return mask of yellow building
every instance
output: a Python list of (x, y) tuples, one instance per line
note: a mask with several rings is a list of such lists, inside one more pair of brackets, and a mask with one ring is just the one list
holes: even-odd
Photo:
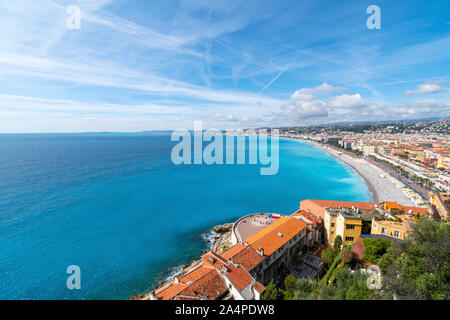
[(361, 235), (374, 234), (382, 234), (403, 240), (409, 230), (409, 226), (406, 222), (400, 223), (387, 220), (388, 218), (393, 219), (400, 217), (405, 216), (402, 220), (408, 221), (418, 215), (427, 215), (427, 208), (403, 206), (395, 202), (386, 202), (376, 203), (318, 200), (308, 200), (300, 201), (300, 209), (310, 212), (322, 218), (324, 222), (325, 241), (329, 246), (333, 246), (337, 235), (341, 236), (344, 247), (345, 246), (355, 243)]
[(449, 170), (450, 157), (446, 155), (442, 154), (440, 154), (438, 155), (437, 164), (437, 168), (440, 169), (444, 169)]
[(397, 155), (404, 154), (404, 150), (405, 152), (404, 148), (400, 147), (391, 147), (391, 154), (393, 155)]
[(327, 235), (327, 240), (329, 245), (333, 247), (336, 236), (340, 234), (344, 246), (354, 243), (358, 238), (361, 234), (362, 228), (362, 218), (357, 214), (349, 210), (336, 209), (332, 208), (326, 208), (325, 215), (324, 224)]
[(432, 206), (437, 210), (442, 219), (448, 219), (449, 214), (449, 210), (446, 206), (445, 201), (450, 200), (450, 193), (441, 192), (438, 194), (430, 191), (429, 196), (429, 201)]
[(421, 161), (425, 159), (425, 154), (423, 149), (419, 148), (413, 148), (409, 151), (412, 157), (413, 158), (419, 161)]
[(412, 215), (400, 215), (396, 217), (401, 218), (401, 222), (397, 222), (386, 220), (380, 220), (374, 219), (372, 222), (371, 234), (376, 235), (383, 235), (403, 240), (405, 239), (411, 230), (410, 225), (414, 218)]
[(363, 153), (366, 154), (371, 153), (375, 153), (375, 146), (371, 145), (367, 145), (369, 146), (364, 146), (363, 149)]

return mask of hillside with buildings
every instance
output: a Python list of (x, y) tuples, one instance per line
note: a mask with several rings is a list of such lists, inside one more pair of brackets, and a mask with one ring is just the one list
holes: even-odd
[[(417, 193), (415, 204), (420, 205), (423, 199), (431, 205), (434, 215), (446, 220), (450, 206), (450, 120), (407, 123), (360, 124), (335, 126), (323, 126), (292, 128), (280, 128), (280, 135), (284, 137), (306, 141), (348, 164), (364, 177), (364, 173), (356, 168), (354, 161), (367, 163), (384, 171), (383, 175), (387, 174), (406, 186), (405, 193)], [(368, 184), (379, 178), (372, 176), (367, 180)]]
[[(372, 275), (381, 276), (378, 268), (374, 267), (376, 261), (364, 252), (369, 248), (367, 240), (375, 241), (400, 242), (407, 241), (409, 234), (413, 231), (415, 223), (423, 219), (434, 221), (432, 208), (404, 206), (395, 202), (358, 202), (315, 200), (302, 200), (299, 209), (290, 215), (267, 213), (252, 214), (238, 219), (231, 227), (231, 247), (221, 252), (214, 250), (204, 253), (201, 258), (172, 279), (156, 287), (148, 294), (132, 297), (147, 300), (253, 300), (283, 298), (282, 292), (288, 294), (289, 284), (300, 279), (325, 284), (331, 284), (344, 266), (352, 266), (352, 272), (359, 270), (358, 282)], [(331, 251), (333, 255), (333, 264), (326, 257)], [(368, 292), (372, 294), (374, 289), (369, 287)], [(448, 227), (448, 222), (441, 222)], [(448, 242), (445, 245), (448, 251)]]

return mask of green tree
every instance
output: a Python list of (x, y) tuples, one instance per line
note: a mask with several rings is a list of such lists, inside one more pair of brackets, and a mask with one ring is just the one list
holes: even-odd
[(332, 248), (327, 248), (321, 252), (321, 257), (322, 261), (327, 267), (328, 268), (333, 262), (336, 256), (336, 251)]
[(278, 289), (275, 285), (273, 280), (273, 278), (267, 286), (266, 285), (266, 290), (262, 296), (261, 299), (264, 300), (283, 300), (284, 295), (283, 294), (282, 290)]
[(288, 275), (285, 279), (284, 282), (285, 286), (284, 297), (285, 300), (292, 300), (295, 294), (296, 286), (296, 285), (298, 278), (292, 275)]
[(331, 285), (323, 284), (325, 283), (304, 279), (300, 279), (297, 281), (296, 290), (294, 295), (294, 299), (299, 300), (311, 300), (315, 299), (326, 300), (356, 300), (379, 299), (386, 299), (386, 297), (382, 291), (369, 289), (367, 285), (367, 276), (358, 271), (352, 272), (349, 268), (345, 267), (335, 271), (335, 280)]
[(422, 217), (418, 222), (412, 225), (412, 231), (405, 241), (394, 243), (380, 260), (379, 265), (381, 269), (383, 277), (383, 287), (392, 297), (393, 293), (398, 299), (450, 299), (450, 225), (446, 222), (438, 222)]
[(366, 261), (371, 262), (377, 264), (380, 257), (384, 255), (392, 244), (392, 242), (388, 240), (384, 239), (373, 239), (367, 238), (363, 240), (364, 250), (363, 259)]
[(294, 299), (297, 300), (301, 300), (312, 299), (311, 294), (318, 288), (318, 284), (316, 281), (312, 281), (307, 279), (299, 279), (296, 284)]
[(338, 234), (335, 238), (333, 247), (337, 250), (340, 250), (342, 245), (342, 237), (339, 235)]
[(367, 280), (367, 276), (358, 271), (352, 272), (348, 268), (344, 268), (337, 271), (336, 274), (336, 296), (335, 298), (343, 300), (365, 300), (369, 298), (374, 292), (374, 290), (369, 289), (366, 282)]

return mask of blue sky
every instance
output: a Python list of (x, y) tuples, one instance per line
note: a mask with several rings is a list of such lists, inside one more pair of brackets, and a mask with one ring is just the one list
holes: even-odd
[[(0, 2), (0, 132), (61, 132), (161, 130), (183, 128), (192, 129), (194, 120), (203, 120), (205, 128), (241, 128), (267, 126), (311, 125), (347, 121), (414, 119), (450, 116), (450, 1), (366, 1), (362, 0), (330, 1), (313, 0), (279, 1), (231, 1), (53, 0), (16, 0)], [(368, 5), (377, 4), (381, 10), (381, 30), (369, 30), (366, 25)], [(67, 8), (76, 4), (81, 11), (81, 29), (67, 29)]]

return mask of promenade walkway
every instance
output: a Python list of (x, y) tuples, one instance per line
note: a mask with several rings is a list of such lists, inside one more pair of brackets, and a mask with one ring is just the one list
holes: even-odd
[(265, 227), (271, 224), (274, 220), (269, 218), (270, 213), (258, 213), (246, 216), (238, 220), (233, 227), (233, 231), (235, 235), (238, 242), (239, 243), (253, 235)]

